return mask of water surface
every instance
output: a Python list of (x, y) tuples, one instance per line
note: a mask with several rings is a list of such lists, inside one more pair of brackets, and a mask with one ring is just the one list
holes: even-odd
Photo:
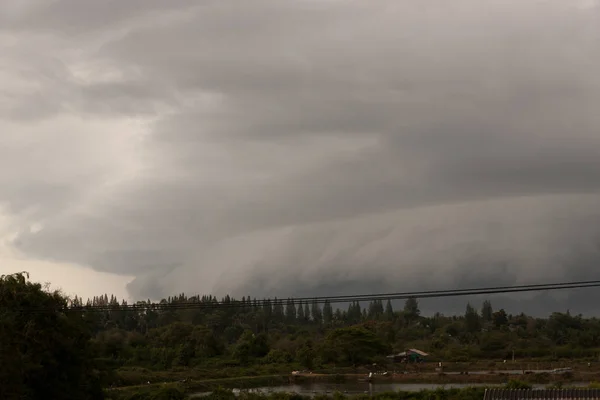
[[(395, 383), (389, 382), (379, 383), (357, 382), (334, 383), (314, 382), (306, 382), (306, 383), (257, 388), (251, 389), (233, 389), (234, 393), (238, 393), (242, 390), (254, 393), (260, 393), (267, 394), (277, 392), (295, 393), (307, 396), (313, 396), (338, 392), (350, 395), (365, 394), (375, 394), (385, 392), (396, 392), (400, 391), (413, 392), (424, 390), (433, 390), (441, 388), (449, 389), (454, 388), (458, 389), (472, 387), (502, 387), (502, 383), (497, 385), (481, 383), (450, 383), (446, 384), (428, 383)], [(547, 384), (533, 384), (533, 389), (542, 389), (547, 387)], [(569, 383), (569, 386), (574, 386), (583, 387), (589, 384), (582, 382), (580, 383)], [(191, 396), (194, 397), (201, 397), (211, 393), (199, 393)]]

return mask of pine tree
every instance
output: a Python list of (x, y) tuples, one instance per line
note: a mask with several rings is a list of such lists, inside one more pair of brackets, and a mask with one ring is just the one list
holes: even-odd
[(375, 318), (379, 320), (380, 319), (381, 319), (384, 313), (384, 309), (383, 305), (382, 300), (379, 299), (375, 301)]
[(415, 297), (411, 297), (406, 300), (404, 307), (404, 318), (405, 318), (407, 322), (411, 323), (417, 320), (420, 315), (420, 311), (418, 305), (418, 301)]
[(274, 300), (273, 311), (273, 318), (275, 322), (280, 323), (284, 321), (284, 308), (281, 300), (278, 300), (275, 296)]
[[(363, 318), (363, 313), (359, 302), (357, 301), (349, 304), (347, 313), (347, 317), (349, 322), (355, 324), (360, 322)], [(365, 314), (365, 319), (366, 317), (366, 312)]]
[(326, 300), (323, 307), (323, 318), (324, 324), (328, 326), (332, 324), (333, 320), (333, 309), (329, 300)]
[(300, 301), (297, 307), (297, 318), (298, 322), (302, 324), (306, 322), (304, 311), (304, 307), (302, 301)]
[(322, 312), (318, 302), (314, 299), (311, 305), (311, 313), (314, 321), (318, 324), (322, 324), (323, 320)]
[(473, 333), (480, 331), (481, 327), (480, 318), (476, 310), (469, 304), (467, 304), (465, 314), (465, 327), (468, 332)]
[(288, 323), (295, 323), (297, 318), (296, 312), (296, 308), (293, 300), (292, 299), (288, 299), (286, 303), (285, 316)]
[(371, 319), (376, 319), (377, 317), (377, 309), (376, 311), (377, 300), (376, 300), (369, 302), (368, 311), (368, 318)]
[(333, 321), (340, 322), (344, 321), (345, 317), (344, 313), (340, 310), (342, 309), (337, 308), (334, 313)]
[(308, 301), (304, 303), (304, 314), (306, 321), (309, 321), (311, 319), (310, 308)]
[(492, 321), (493, 315), (493, 309), (490, 301), (486, 299), (483, 303), (481, 313), (482, 319), (484, 322), (488, 322)]
[(386, 321), (392, 321), (394, 318), (394, 314), (391, 302), (389, 299), (386, 304), (385, 310), (384, 317)]
[(270, 299), (267, 299), (263, 301), (263, 312), (266, 320), (270, 320), (272, 316), (273, 312), (271, 301)]

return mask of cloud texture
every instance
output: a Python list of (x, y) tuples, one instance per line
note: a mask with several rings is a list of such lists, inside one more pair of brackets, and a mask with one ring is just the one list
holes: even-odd
[(101, 271), (136, 276), (128, 288), (133, 298), (155, 298), (182, 291), (245, 294), (260, 296), (388, 291), (597, 278), (600, 254), (600, 9), (594, 1), (358, 1), (349, 0), (155, 1), (100, 2), (67, 0), (15, 2), (0, 0), (0, 202), (12, 221), (9, 243), (29, 257), (74, 263)]

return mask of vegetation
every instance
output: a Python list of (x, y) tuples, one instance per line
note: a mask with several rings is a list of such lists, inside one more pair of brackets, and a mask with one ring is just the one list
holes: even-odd
[(65, 312), (67, 305), (66, 299), (57, 292), (43, 291), (41, 285), (28, 282), (25, 273), (0, 277), (0, 398), (8, 400), (13, 399), (69, 398), (74, 399), (103, 399), (99, 378), (92, 363), (93, 358), (91, 337), (86, 322), (81, 314)]
[(519, 358), (554, 360), (569, 358), (596, 360), (600, 350), (600, 320), (567, 313), (554, 313), (547, 318), (535, 318), (523, 314), (511, 315), (501, 309), (494, 312), (489, 301), (484, 301), (480, 313), (469, 303), (463, 316), (445, 316), (438, 313), (429, 317), (420, 315), (417, 299), (408, 299), (402, 311), (395, 311), (390, 302), (374, 301), (361, 307), (360, 303), (351, 303), (345, 311), (326, 303), (283, 301), (259, 301), (245, 297), (239, 300), (226, 297), (220, 301), (211, 296), (193, 297), (180, 295), (163, 300), (158, 308), (146, 303), (138, 303), (139, 309), (135, 310), (109, 296), (96, 297), (84, 305), (76, 300), (75, 305), (86, 308), (103, 307), (107, 310), (88, 314), (93, 319), (94, 345), (100, 358), (116, 367), (142, 367), (151, 370), (167, 370), (191, 368), (227, 369), (237, 375), (254, 375), (253, 371), (264, 373), (290, 372), (290, 368), (317, 370), (358, 366), (373, 363), (385, 363), (387, 354), (415, 347), (432, 354), (431, 361), (460, 362)]
[[(201, 398), (208, 400), (324, 400), (365, 400), (369, 399), (382, 400), (481, 400), (484, 396), (485, 388), (481, 387), (472, 387), (461, 389), (446, 389), (442, 388), (434, 390), (425, 390), (414, 392), (392, 392), (378, 393), (371, 395), (349, 395), (338, 392), (331, 395), (323, 394), (311, 397), (293, 393), (271, 393), (267, 395), (259, 393), (241, 392), (238, 397), (230, 390), (219, 388)], [(120, 397), (115, 397), (114, 400), (126, 400), (134, 398), (138, 400), (167, 399), (180, 399), (183, 394), (175, 389), (170, 389), (170, 392), (166, 390), (159, 391), (154, 394), (146, 392), (136, 397), (131, 397), (127, 395)], [(521, 382), (516, 381), (508, 384), (504, 387), (515, 389), (531, 389), (531, 387)], [(159, 393), (171, 393), (176, 397), (160, 397), (165, 395)], [(595, 385), (589, 385), (590, 389)]]
[[(421, 315), (417, 299), (408, 299), (399, 311), (390, 302), (374, 301), (367, 304), (351, 303), (343, 308), (315, 301), (236, 299), (227, 296), (219, 301), (213, 296), (176, 296), (165, 299), (157, 305), (147, 301), (130, 305), (111, 296), (102, 295), (85, 302), (78, 298), (70, 299), (28, 281), (26, 273), (0, 277), (0, 399), (37, 398), (42, 394), (49, 398), (102, 399), (101, 387), (148, 386), (158, 383), (173, 382), (174, 386), (161, 386), (163, 398), (175, 398), (183, 381), (207, 382), (235, 378), (240, 382), (260, 377), (278, 383), (293, 370), (307, 370), (341, 376), (388, 363), (387, 354), (417, 347), (431, 354), (431, 361), (442, 361), (449, 366), (456, 362), (479, 362), (487, 369), (494, 369), (492, 364), (512, 357), (543, 360), (576, 359), (590, 361), (597, 360), (600, 347), (600, 320), (567, 313), (554, 313), (547, 318), (535, 318), (522, 314), (512, 315), (502, 310), (494, 310), (490, 301), (484, 301), (479, 311), (469, 303), (463, 316)], [(157, 390), (148, 395), (157, 396)]]
[[(364, 400), (368, 399), (383, 400), (482, 400), (485, 388), (469, 388), (467, 389), (441, 389), (433, 391), (426, 390), (417, 392), (393, 392), (370, 395), (347, 396), (341, 393), (336, 393), (331, 396), (324, 395), (313, 397), (314, 400), (340, 400), (349, 399)], [(307, 400), (311, 397), (302, 396), (297, 394), (277, 393), (266, 395), (247, 393), (242, 395), (238, 398), (245, 400)], [(205, 399), (212, 400), (234, 400), (232, 393), (225, 390), (220, 390), (212, 393)]]

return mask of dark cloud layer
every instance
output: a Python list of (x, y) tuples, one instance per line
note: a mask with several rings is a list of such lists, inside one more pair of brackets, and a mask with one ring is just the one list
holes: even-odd
[[(6, 103), (0, 90), (0, 115), (5, 125), (0, 143), (16, 144), (29, 128), (32, 147), (46, 152), (33, 159), (25, 148), (0, 154), (11, 158), (5, 165), (28, 164), (21, 172), (0, 173), (0, 198), (21, 222), (14, 243), (29, 256), (76, 263), (104, 271), (137, 277), (128, 287), (133, 298), (158, 297), (181, 291), (283, 296), (391, 291), (597, 278), (600, 236), (600, 74), (600, 9), (594, 1), (458, 1), (372, 2), (319, 0), (230, 2), (113, 2), (86, 8), (82, 1), (26, 2), (20, 9), (0, 1), (6, 11), (0, 19), (0, 44), (11, 51), (0, 77), (6, 83)], [(60, 152), (59, 137), (71, 144), (71, 169), (56, 168), (55, 162), (70, 153)], [(559, 303), (589, 311), (575, 294)], [(535, 302), (538, 312), (551, 302)]]

